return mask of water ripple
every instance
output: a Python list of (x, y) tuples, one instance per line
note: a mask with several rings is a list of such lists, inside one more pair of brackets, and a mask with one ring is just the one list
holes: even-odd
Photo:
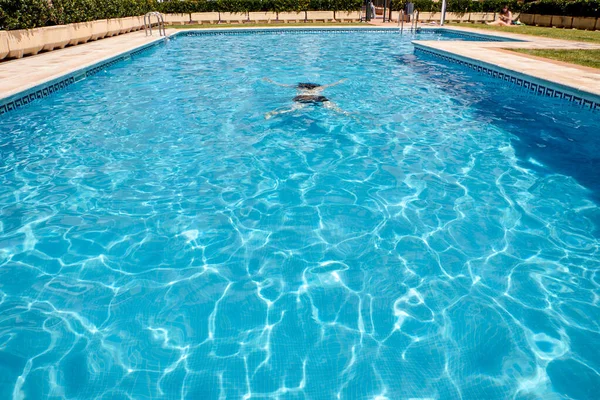
[[(181, 37), (129, 61), (120, 63), (51, 97), (1, 117), (0, 157), (0, 398), (189, 399), (387, 399), (418, 398), (457, 399), (594, 398), (600, 390), (600, 262), (598, 232), (597, 116), (554, 99), (534, 97), (499, 81), (413, 53), (409, 36), (354, 33), (339, 35), (286, 35)], [(296, 90), (268, 84), (265, 76), (282, 83), (346, 81), (325, 93), (350, 116), (314, 107), (264, 120), (267, 112), (289, 105)], [(422, 38), (444, 40), (439, 34), (423, 33)]]

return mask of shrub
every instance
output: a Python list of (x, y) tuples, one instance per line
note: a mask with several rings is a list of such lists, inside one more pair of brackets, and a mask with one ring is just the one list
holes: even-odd
[(246, 1), (240, 0), (217, 0), (216, 3), (215, 8), (222, 12), (240, 13), (244, 13), (250, 11), (250, 3)]
[(299, 12), (304, 11), (306, 11), (310, 9), (310, 4), (311, 4), (310, 0), (296, 0), (296, 6), (294, 10), (295, 11)]
[(364, 2), (361, 0), (331, 0), (329, 6), (326, 10), (339, 11), (356, 11), (361, 9)]
[(576, 1), (564, 2), (564, 13), (561, 15), (570, 16), (595, 17), (600, 17), (600, 0), (580, 0)]
[[(51, 25), (64, 24), (90, 21), (100, 19), (129, 17), (130, 16), (142, 15), (149, 11), (156, 10), (159, 3), (155, 0), (53, 0), (50, 4), (49, 0), (0, 0), (0, 29), (27, 29)], [(184, 4), (188, 2), (180, 2)]]
[[(160, 3), (154, 9), (163, 13), (184, 13), (207, 12), (212, 12), (217, 11), (217, 6), (225, 1), (217, 0), (219, 1), (195, 0), (189, 0), (185, 1), (172, 1)], [(226, 2), (234, 5), (242, 1), (242, 0), (230, 0)], [(230, 11), (234, 13), (238, 11)]]
[(574, 0), (570, 1), (558, 0), (541, 0), (525, 4), (523, 8), (523, 13), (547, 15), (558, 15), (582, 17), (600, 17), (600, 0)]
[(164, 13), (220, 12), (242, 13), (251, 12), (285, 12), (315, 10), (344, 11), (350, 11), (359, 10), (363, 4), (363, 0), (188, 0), (184, 1), (174, 0), (158, 4), (158, 10)]
[[(446, 11), (449, 12), (461, 13), (472, 12), (497, 12), (501, 10), (504, 5), (508, 5), (513, 12), (521, 10), (522, 6), (523, 5), (516, 0), (484, 0), (480, 1), (464, 0), (448, 0)], [(414, 0), (413, 2), (415, 10), (422, 12), (441, 12), (441, 1), (435, 2), (431, 0)], [(410, 1), (404, 0), (402, 1), (393, 1), (392, 6), (393, 10), (398, 11), (404, 9), (407, 2), (412, 2)]]
[(564, 1), (559, 1), (555, 0), (549, 1), (544, 0), (542, 1), (538, 1), (526, 4), (523, 8), (524, 13), (552, 15), (559, 15), (563, 14), (564, 10)]
[[(53, 0), (50, 4), (49, 0), (0, 0), (0, 29), (26, 29), (51, 25), (90, 21), (99, 19), (118, 18), (145, 14), (150, 11), (170, 13), (221, 12), (243, 13), (258, 11), (272, 11), (277, 12), (319, 10), (340, 11), (357, 11), (363, 6), (363, 0), (182, 0), (172, 0), (159, 3), (157, 0)], [(447, 12), (463, 13), (468, 12), (499, 12), (506, 3), (512, 11), (536, 14), (575, 16), (600, 17), (600, 0), (541, 0), (525, 4), (519, 3), (515, 0), (448, 0)], [(441, 8), (441, 1), (435, 2), (431, 0), (413, 0), (416, 9), (422, 12), (439, 12)], [(403, 9), (408, 0), (393, 0), (391, 6), (396, 11)]]
[(97, 18), (94, 0), (53, 0), (51, 13), (52, 17), (52, 21), (56, 24), (64, 24), (90, 21)]
[(50, 7), (47, 0), (0, 0), (0, 29), (26, 29), (46, 26), (50, 22), (51, 12)]
[(414, 9), (423, 12), (437, 12), (441, 11), (441, 2), (434, 2), (431, 0), (419, 0), (409, 1), (404, 0), (400, 1), (393, 1), (392, 5), (392, 9), (395, 11), (405, 10), (406, 4), (412, 2), (414, 5)]

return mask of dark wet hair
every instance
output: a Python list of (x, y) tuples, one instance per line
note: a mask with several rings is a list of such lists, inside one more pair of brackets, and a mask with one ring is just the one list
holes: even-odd
[(324, 102), (329, 101), (325, 96), (313, 95), (298, 95), (293, 98), (294, 102), (310, 104), (308, 103), (320, 103)]
[(298, 83), (297, 88), (302, 89), (310, 89), (308, 90), (314, 89), (323, 85), (312, 83)]

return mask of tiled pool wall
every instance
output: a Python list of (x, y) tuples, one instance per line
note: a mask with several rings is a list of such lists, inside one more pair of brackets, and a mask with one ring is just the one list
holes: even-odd
[[(557, 97), (589, 109), (596, 111), (600, 110), (600, 97), (556, 84), (495, 66), (466, 59), (440, 51), (431, 49), (415, 44), (415, 52), (434, 56), (450, 62), (457, 63), (480, 72), (530, 90), (534, 94), (542, 96)], [(34, 101), (42, 99), (80, 80), (93, 75), (115, 64), (136, 56), (164, 42), (156, 41), (139, 47), (84, 68), (67, 74), (59, 78), (48, 81), (22, 92), (0, 100), (0, 115), (4, 114), (25, 106)], [(188, 30), (175, 33), (171, 38), (179, 36), (230, 35), (267, 34), (341, 34), (359, 32), (367, 32), (387, 34), (398, 34), (398, 28), (324, 28), (249, 29), (222, 29)], [(519, 40), (487, 35), (452, 31), (441, 28), (423, 29), (419, 28), (420, 32), (442, 33), (449, 36), (486, 41), (521, 41)]]
[(137, 56), (146, 51), (164, 42), (165, 41), (156, 41), (151, 43), (145, 44), (132, 50), (101, 61), (97, 63), (73, 72), (68, 73), (61, 77), (48, 81), (29, 89), (2, 99), (0, 99), (0, 115), (4, 114), (25, 106), (34, 101), (42, 99), (51, 95), (56, 92), (65, 88), (74, 83), (91, 76), (113, 65)]
[[(216, 36), (231, 35), (266, 34), (319, 34), (323, 33), (336, 34), (340, 34), (360, 32), (364, 32), (386, 34), (399, 34), (399, 28), (375, 28), (295, 28), (273, 29), (255, 29), (251, 28), (245, 29), (221, 29), (215, 30), (211, 29), (203, 30), (193, 30), (183, 31), (176, 34), (178, 36), (201, 36), (212, 35)], [(459, 38), (485, 41), (502, 42), (521, 42), (522, 40), (494, 36), (483, 34), (461, 32), (439, 28), (418, 28), (416, 33), (423, 33), (444, 34), (445, 36)], [(414, 33), (408, 29), (404, 29), (403, 34), (410, 34)]]
[(441, 59), (448, 62), (458, 64), (479, 72), (510, 83), (528, 90), (535, 95), (548, 97), (559, 98), (577, 105), (596, 111), (600, 111), (600, 97), (593, 94), (581, 91), (537, 78), (493, 65), (463, 57), (436, 49), (432, 49), (418, 44), (414, 44), (416, 54), (421, 53)]

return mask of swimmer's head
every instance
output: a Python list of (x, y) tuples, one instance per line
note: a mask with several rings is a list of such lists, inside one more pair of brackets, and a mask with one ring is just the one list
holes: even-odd
[(315, 89), (322, 86), (322, 85), (317, 84), (313, 83), (298, 83), (297, 88), (300, 89), (306, 89), (310, 90)]

